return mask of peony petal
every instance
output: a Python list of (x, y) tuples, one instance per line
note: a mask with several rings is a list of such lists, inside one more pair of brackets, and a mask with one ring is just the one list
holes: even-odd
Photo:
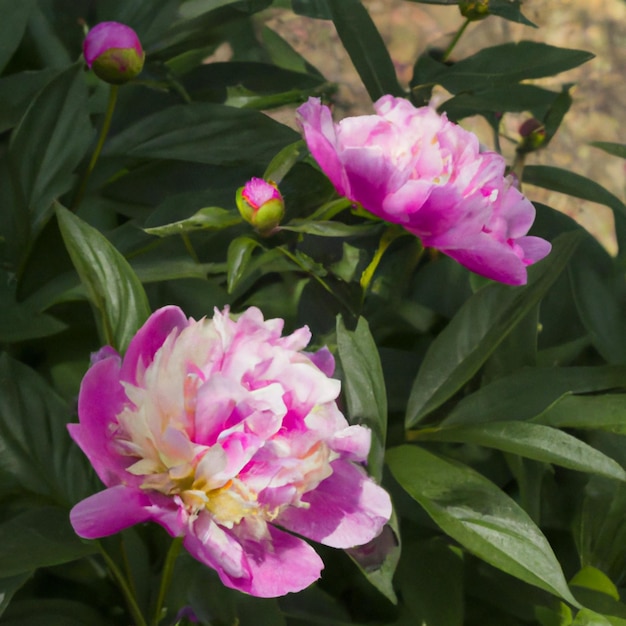
[(117, 424), (115, 417), (123, 408), (128, 401), (123, 388), (119, 381), (120, 359), (116, 356), (111, 356), (95, 363), (86, 373), (81, 384), (78, 402), (79, 424), (68, 424), (69, 433), (89, 459), (98, 475), (105, 485), (111, 486), (120, 482), (125, 468), (130, 464), (129, 460), (122, 457), (113, 449), (112, 440)]
[(217, 571), (224, 584), (230, 587), (237, 588), (231, 581), (238, 580), (243, 586), (249, 581), (250, 575), (247, 569), (242, 547), (238, 540), (212, 520), (208, 514), (201, 514), (193, 524), (192, 531), (186, 535), (183, 543), (185, 547), (193, 557)]
[(334, 357), (328, 348), (325, 346), (313, 353), (306, 353), (309, 358), (313, 363), (319, 369), (327, 376), (330, 377), (333, 375), (335, 368), (335, 361)]
[(303, 590), (320, 578), (323, 562), (311, 546), (301, 539), (268, 525), (269, 537), (257, 540), (252, 533), (246, 536), (247, 525), (243, 523), (236, 531), (243, 547), (250, 576), (243, 586), (237, 586), (238, 581), (234, 580), (230, 586), (258, 597), (275, 597)]
[(87, 539), (94, 539), (114, 534), (135, 524), (147, 521), (153, 516), (149, 508), (151, 504), (148, 496), (139, 490), (122, 485), (118, 485), (92, 495), (75, 505), (70, 513), (71, 524), (78, 535)]
[(296, 110), (296, 118), (302, 129), (306, 139), (309, 150), (325, 173), (341, 195), (349, 196), (350, 188), (348, 180), (337, 153), (337, 141), (335, 129), (329, 107), (321, 105), (320, 98), (308, 98), (310, 99)]
[(533, 236), (527, 236), (516, 239), (515, 242), (523, 251), (523, 262), (528, 265), (532, 264), (546, 257), (551, 252), (551, 244), (545, 240), (541, 238)]
[(498, 241), (486, 233), (482, 233), (472, 241), (466, 241), (466, 248), (453, 249), (447, 248), (440, 248), (443, 252), (477, 274), (509, 285), (522, 285), (527, 283), (527, 274), (526, 265), (510, 244)]
[(120, 379), (135, 385), (137, 384), (137, 373), (144, 370), (152, 360), (157, 351), (171, 332), (176, 329), (180, 331), (188, 325), (188, 321), (181, 309), (175, 306), (165, 306), (152, 314), (131, 341), (125, 355), (120, 374)]
[(289, 507), (277, 518), (277, 523), (289, 530), (329, 546), (339, 548), (347, 548), (366, 543), (379, 534), (391, 515), (391, 502), (388, 494), (370, 479), (361, 468), (342, 460), (332, 462), (333, 474), (318, 485), (316, 489), (303, 495), (302, 501), (309, 504), (308, 508)]

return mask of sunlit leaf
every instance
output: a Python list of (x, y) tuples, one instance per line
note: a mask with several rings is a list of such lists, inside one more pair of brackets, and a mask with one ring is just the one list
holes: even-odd
[(330, 13), (338, 34), (373, 102), (386, 94), (398, 96), (403, 95), (403, 91), (398, 83), (393, 63), (381, 36), (360, 0), (326, 0)]
[(387, 426), (387, 400), (382, 368), (377, 347), (365, 318), (360, 317), (354, 332), (346, 329), (343, 319), (339, 315), (336, 326), (338, 350), (344, 377), (343, 391), (348, 405), (348, 414), (353, 421), (368, 426), (372, 431), (372, 446), (369, 457), (368, 467), (371, 474), (380, 481), (382, 477)]
[(580, 235), (567, 233), (563, 235), (556, 241), (551, 255), (529, 271), (529, 284), (523, 288), (512, 287), (496, 284), (481, 289), (468, 300), (446, 328), (438, 335), (429, 348), (415, 380), (407, 408), (406, 427), (411, 428), (455, 393), (468, 379), (472, 377), (500, 343), (545, 294), (564, 268), (580, 240)]
[(162, 237), (204, 230), (219, 230), (242, 222), (242, 220), (238, 213), (217, 207), (207, 207), (201, 209), (189, 218), (161, 226), (148, 228), (143, 229), (149, 234)]
[(388, 450), (386, 458), (394, 477), (413, 499), (420, 504), (442, 530), (468, 550), (499, 569), (562, 598), (571, 604), (579, 606), (568, 587), (561, 568), (547, 540), (523, 509), (493, 483), (470, 468), (446, 460), (418, 447), (404, 445)]
[[(591, 473), (619, 480), (626, 481), (626, 471), (615, 461), (604, 454), (573, 436), (556, 429), (541, 424), (510, 421), (501, 421), (482, 424), (444, 428), (428, 429), (423, 433), (415, 432), (416, 438), (425, 440), (448, 441), (480, 445), (519, 455), (534, 460), (558, 465), (574, 470)], [(508, 416), (502, 415), (502, 419)]]
[(57, 217), (66, 247), (92, 303), (99, 312), (102, 333), (105, 341), (121, 352), (125, 350), (132, 338), (151, 313), (146, 294), (139, 280), (126, 260), (101, 233), (60, 205), (56, 206)]

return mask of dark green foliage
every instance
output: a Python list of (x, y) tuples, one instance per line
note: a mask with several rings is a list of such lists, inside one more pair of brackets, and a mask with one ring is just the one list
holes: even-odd
[[(0, 625), (126, 626), (134, 621), (101, 556), (105, 552), (128, 579), (142, 612), (152, 611), (170, 538), (158, 527), (143, 525), (97, 543), (79, 540), (68, 521), (73, 504), (102, 488), (84, 456), (68, 435), (66, 424), (75, 420), (75, 397), (91, 353), (107, 342), (121, 352), (153, 309), (175, 302), (196, 319), (228, 304), (235, 314), (252, 304), (285, 321), (287, 331), (307, 324), (313, 332), (311, 351), (326, 344), (334, 354), (342, 386), (341, 409), (351, 423), (369, 426), (373, 438), (367, 471), (393, 494), (395, 513), (377, 540), (343, 553), (318, 546), (326, 565), (321, 581), (299, 594), (265, 601), (224, 588), (215, 573), (183, 553), (177, 560), (162, 614), (151, 626), (176, 624), (178, 609), (189, 606), (203, 625), (272, 626), (375, 624), (395, 626), (626, 625), (623, 585), (626, 578), (626, 289), (626, 205), (595, 182), (573, 172), (543, 165), (525, 166), (523, 182), (606, 205), (614, 213), (620, 254), (614, 259), (574, 221), (539, 204), (533, 233), (553, 242), (553, 253), (530, 270), (526, 287), (511, 287), (480, 280), (450, 259), (422, 249), (414, 237), (401, 236), (336, 194), (294, 129), (271, 118), (266, 111), (320, 97), (331, 100), (337, 88), (276, 33), (262, 26), (268, 8), (290, 9), (301, 16), (332, 21), (372, 101), (388, 93), (425, 104), (438, 84), (452, 95), (439, 106), (453, 120), (483, 114), (499, 137), (501, 115), (524, 111), (544, 125), (546, 149), (572, 103), (569, 84), (554, 92), (530, 82), (579, 66), (593, 58), (590, 53), (528, 41), (488, 47), (465, 59), (426, 50), (416, 59), (409, 93), (399, 85), (389, 52), (361, 0), (0, 0), (0, 523)], [(79, 22), (121, 21), (137, 29), (148, 55), (141, 81), (123, 88), (101, 159), (89, 163), (106, 110), (107, 92), (80, 60), (83, 32)], [(235, 211), (235, 191), (254, 175), (278, 182), (287, 207), (283, 227), (266, 237), (254, 232)], [(530, 25), (518, 0), (491, 0), (490, 16)], [(231, 61), (207, 64), (202, 61), (226, 42), (234, 52)], [(591, 142), (597, 149), (624, 158), (623, 143)], [(457, 0), (412, 0), (459, 9)], [(369, 266), (382, 241), (387, 245), (377, 267)]]

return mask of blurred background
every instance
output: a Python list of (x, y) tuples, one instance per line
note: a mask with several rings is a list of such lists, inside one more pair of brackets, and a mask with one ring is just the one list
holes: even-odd
[[(589, 145), (593, 141), (626, 142), (626, 0), (524, 0), (522, 9), (527, 18), (537, 25), (537, 29), (494, 17), (471, 24), (455, 49), (451, 59), (467, 57), (485, 46), (525, 39), (541, 41), (552, 45), (585, 50), (595, 54), (596, 58), (581, 67), (537, 83), (558, 91), (563, 83), (576, 83), (572, 92), (574, 102), (561, 128), (547, 150), (530, 154), (526, 163), (553, 165), (566, 168), (595, 180), (623, 200), (625, 193), (625, 161)], [(402, 85), (408, 85), (416, 58), (428, 47), (445, 47), (463, 20), (457, 7), (420, 4), (404, 0), (363, 0), (388, 47)], [(371, 102), (337, 36), (332, 23), (298, 16), (288, 11), (274, 9), (267, 14), (265, 23), (283, 37), (330, 80), (339, 84), (335, 112), (336, 118), (371, 112)], [(612, 213), (607, 207), (525, 185), (524, 190), (531, 200), (540, 201), (566, 213), (584, 225), (611, 252), (615, 251)], [(463, 120), (463, 126), (475, 132), (491, 147), (490, 134), (480, 118)], [(516, 139), (519, 123), (528, 116), (507, 114), (504, 120), (504, 133)], [(510, 164), (513, 154), (514, 144), (504, 141), (502, 146)]]

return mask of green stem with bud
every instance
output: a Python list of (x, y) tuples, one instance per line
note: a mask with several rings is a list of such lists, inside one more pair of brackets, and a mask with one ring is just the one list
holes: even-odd
[(469, 25), (471, 21), (468, 17), (463, 23), (456, 33), (448, 46), (444, 52), (441, 61), (446, 62), (449, 58), (452, 52), (463, 34)]
[(97, 162), (103, 147), (110, 128), (114, 110), (116, 105), (119, 88), (119, 85), (111, 85), (109, 93), (108, 103), (103, 123), (95, 150), (94, 151), (86, 171), (83, 176), (79, 187), (71, 206), (71, 210), (74, 211), (78, 208), (84, 196), (87, 186), (89, 180)]

